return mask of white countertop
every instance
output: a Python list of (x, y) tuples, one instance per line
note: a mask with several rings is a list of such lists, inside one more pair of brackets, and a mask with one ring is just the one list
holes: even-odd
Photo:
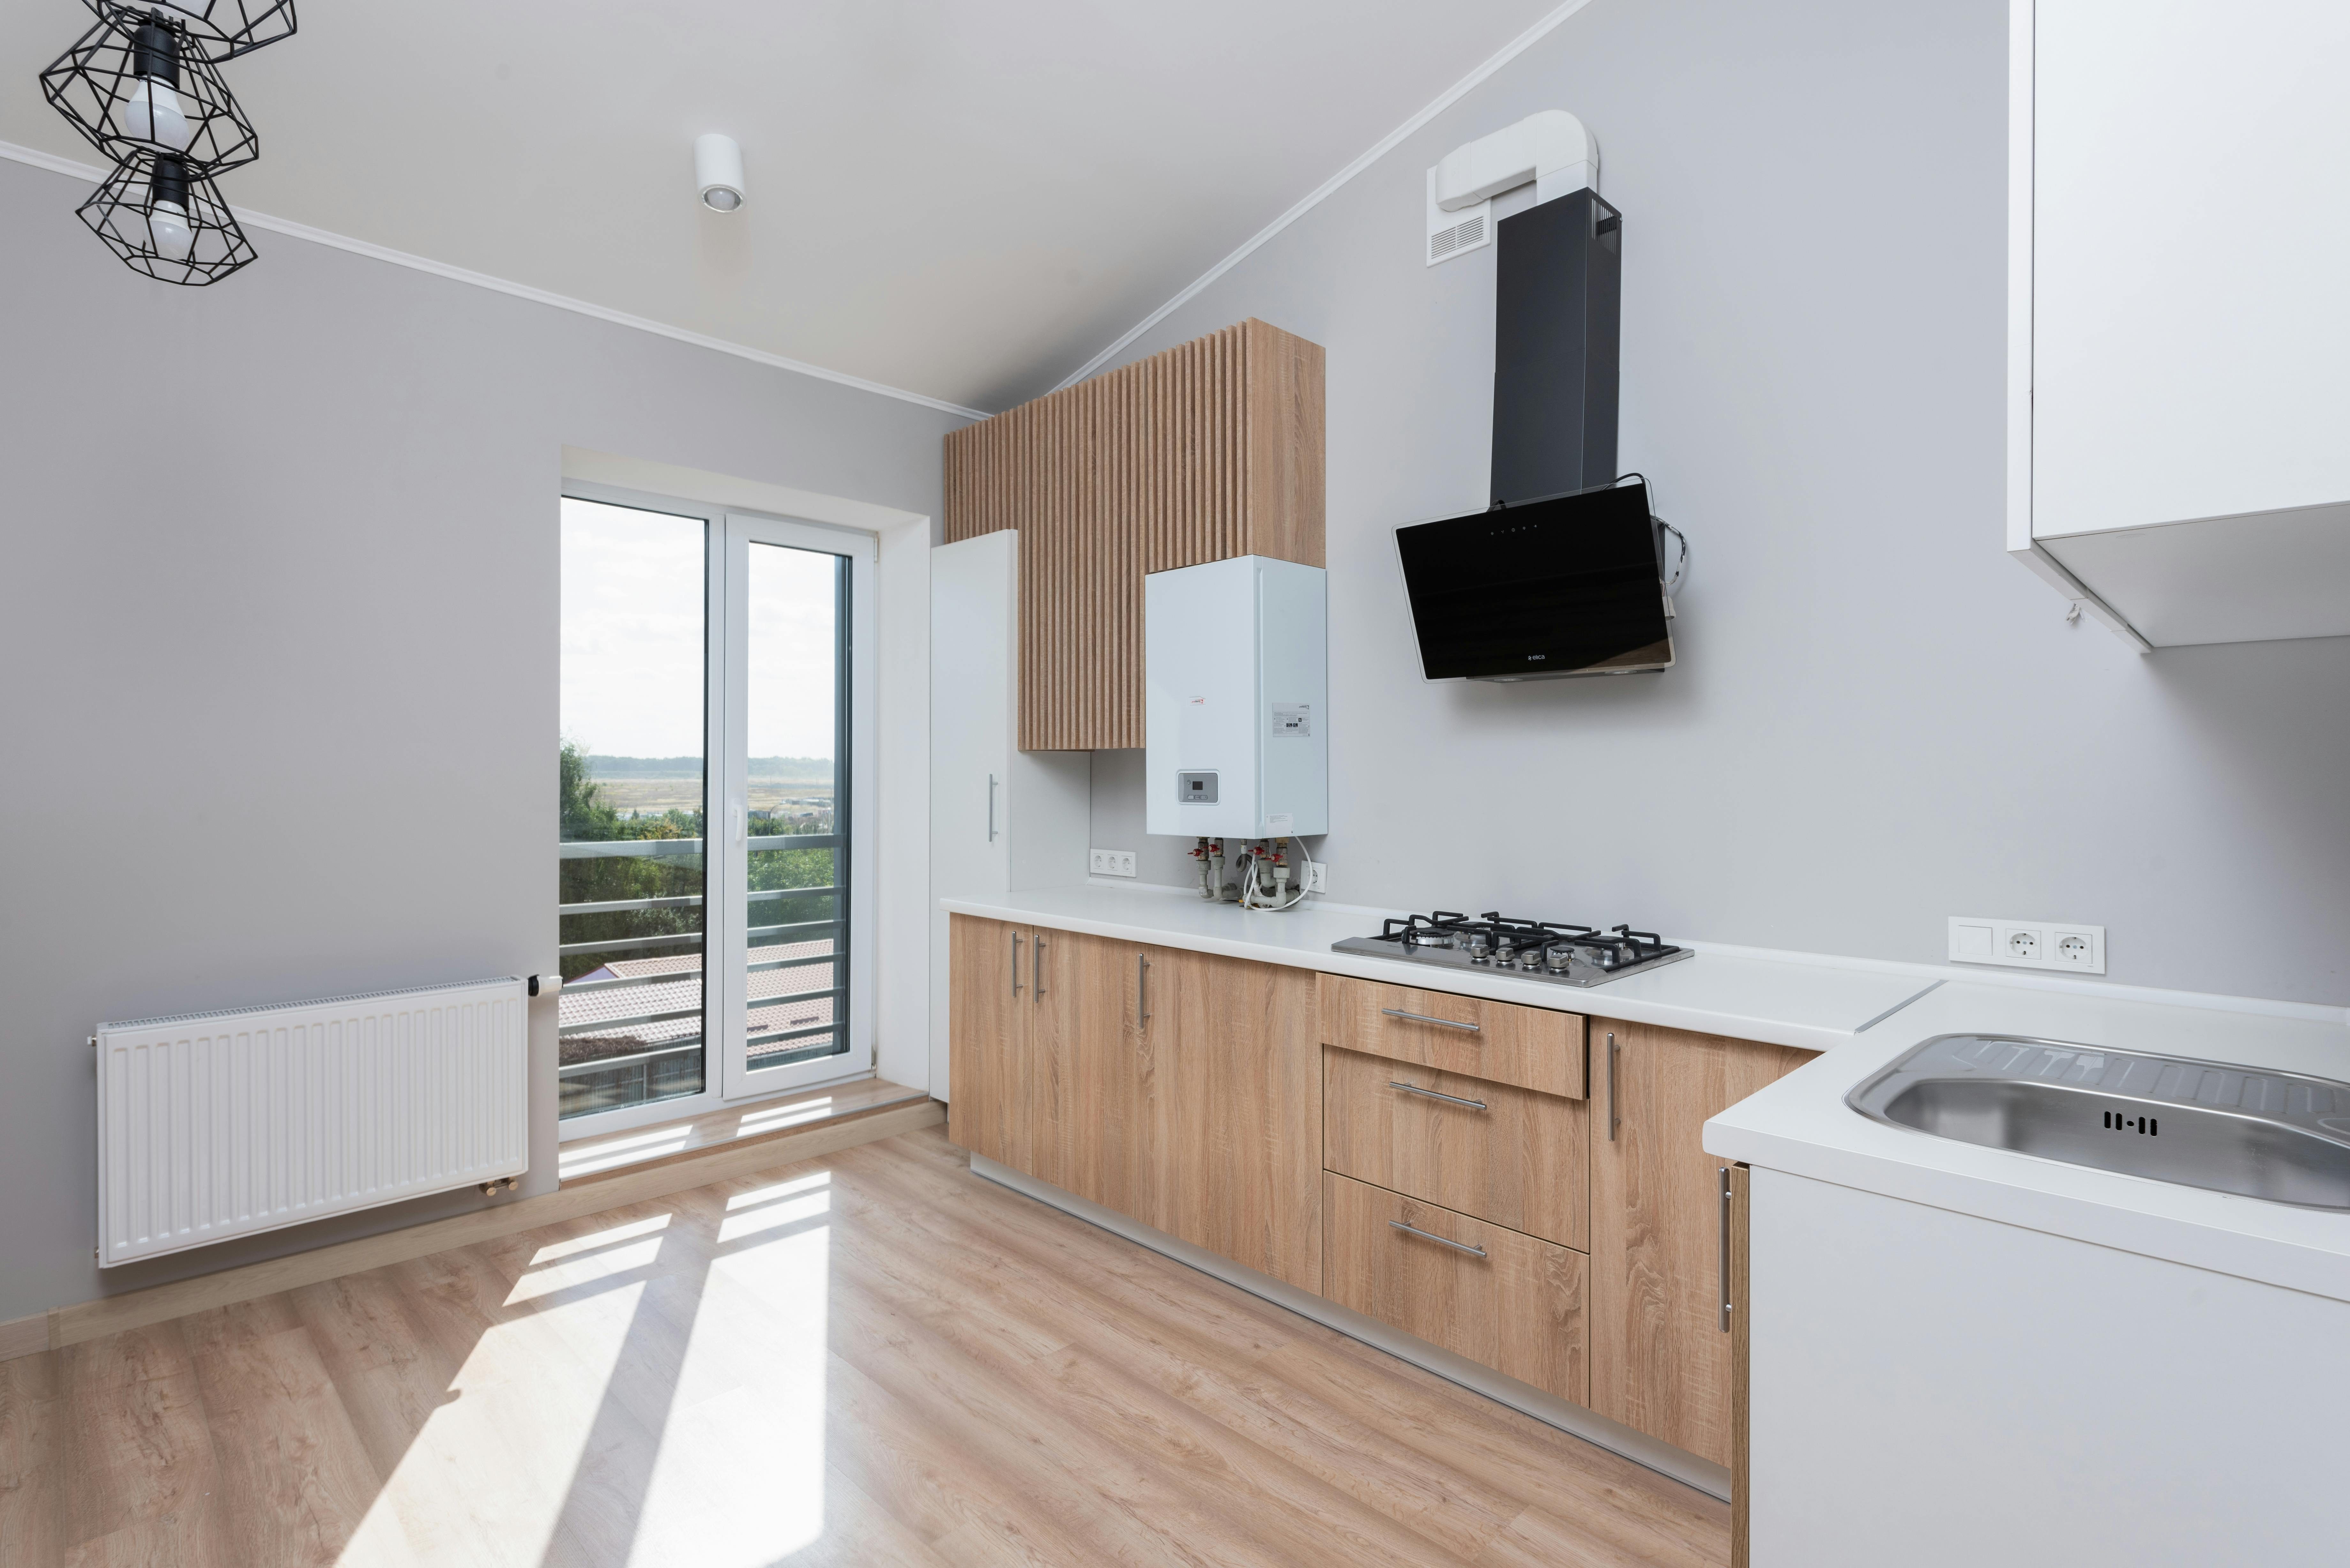
[(2350, 1081), (2350, 1028), (2341, 1010), (2263, 1004), (2246, 1011), (2212, 998), (2206, 1006), (1964, 981), (1945, 984), (1836, 1053), (1820, 1057), (1709, 1121), (1703, 1144), (1718, 1157), (2350, 1302), (2350, 1216), (2097, 1170), (1885, 1126), (1849, 1109), (1845, 1096), (1910, 1049), (1933, 1036), (1959, 1033), (2002, 1033), (2194, 1058)]
[(1849, 1045), (1859, 1030), (1934, 983), (1935, 975), (1913, 966), (1853, 964), (1807, 957), (1700, 948), (1691, 959), (1586, 989), (1495, 973), (1430, 969), (1401, 961), (1334, 952), (1333, 942), (1377, 932), (1386, 910), (1310, 900), (1304, 908), (1274, 913), (1207, 902), (1183, 889), (1090, 883), (980, 899), (950, 898), (940, 901), (950, 912), (1213, 953), (1544, 1008), (1821, 1051)]

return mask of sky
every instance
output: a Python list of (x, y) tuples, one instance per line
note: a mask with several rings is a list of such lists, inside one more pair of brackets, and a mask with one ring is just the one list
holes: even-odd
[[(567, 498), (562, 504), (560, 722), (563, 735), (598, 755), (692, 756), (702, 753), (705, 569), (703, 521)], [(835, 743), (836, 560), (833, 556), (754, 543), (749, 548), (747, 651), (749, 721), (747, 755), (830, 758)]]

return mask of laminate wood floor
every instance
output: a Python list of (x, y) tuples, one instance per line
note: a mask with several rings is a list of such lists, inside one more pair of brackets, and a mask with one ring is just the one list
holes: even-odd
[(0, 1365), (0, 1564), (25, 1565), (630, 1564), (758, 1568), (770, 1564), (1573, 1564), (1684, 1568), (1727, 1563), (1728, 1511), (1719, 1502), (971, 1174), (962, 1152), (927, 1130), (650, 1202)]

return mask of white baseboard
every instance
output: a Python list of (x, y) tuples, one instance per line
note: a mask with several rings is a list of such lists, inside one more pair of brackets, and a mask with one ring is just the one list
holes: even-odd
[(974, 1153), (970, 1159), (973, 1173), (1214, 1277), (1554, 1427), (1725, 1501), (1731, 1499), (1730, 1470), (1400, 1330), (1159, 1231), (1154, 1228)]

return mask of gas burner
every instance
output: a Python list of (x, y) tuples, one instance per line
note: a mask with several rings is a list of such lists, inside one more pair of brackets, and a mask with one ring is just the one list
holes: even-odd
[(1493, 910), (1474, 917), (1459, 912), (1440, 910), (1384, 920), (1378, 935), (1347, 939), (1333, 944), (1333, 950), (1392, 958), (1434, 966), (1510, 973), (1586, 988), (1692, 956), (1688, 950), (1664, 943), (1658, 935), (1620, 925), (1607, 929), (1506, 917)]

